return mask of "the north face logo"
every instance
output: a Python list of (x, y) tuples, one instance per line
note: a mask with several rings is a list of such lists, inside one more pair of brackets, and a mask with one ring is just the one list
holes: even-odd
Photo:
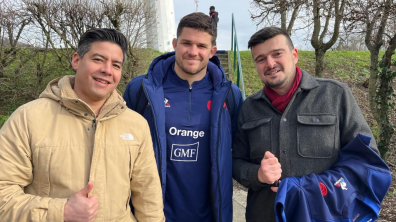
[(121, 137), (121, 138), (125, 140), (132, 140), (135, 138), (130, 134), (123, 134), (119, 136)]

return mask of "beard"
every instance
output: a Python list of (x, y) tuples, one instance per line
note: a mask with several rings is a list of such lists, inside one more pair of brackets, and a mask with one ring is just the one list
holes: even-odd
[[(266, 82), (262, 81), (263, 83), (271, 88), (275, 88), (280, 86), (284, 84), (287, 78), (285, 75), (284, 78), (280, 79), (276, 81), (271, 81), (269, 78)], [(273, 68), (265, 70), (263, 74), (265, 77), (266, 75), (268, 79), (268, 73), (273, 71), (275, 70), (279, 70), (279, 72), (284, 72), (284, 68), (282, 66), (278, 65), (277, 65), (273, 67)]]
[(195, 70), (187, 69), (184, 67), (182, 63), (180, 65), (179, 60), (178, 62), (176, 58), (175, 62), (178, 67), (185, 73), (189, 75), (193, 75), (197, 74), (203, 70), (205, 68), (207, 67), (205, 66), (199, 67)]
[(279, 80), (275, 82), (268, 81), (268, 80), (264, 82), (265, 81), (262, 81), (264, 84), (271, 88), (276, 88), (283, 85), (285, 83), (286, 79), (286, 77), (284, 78)]

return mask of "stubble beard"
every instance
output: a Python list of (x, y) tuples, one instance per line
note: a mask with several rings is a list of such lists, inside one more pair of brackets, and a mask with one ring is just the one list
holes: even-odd
[(190, 70), (187, 70), (182, 64), (181, 66), (177, 60), (175, 61), (177, 66), (185, 73), (189, 75), (195, 75), (202, 71), (205, 67), (204, 66), (202, 67), (198, 67), (198, 68), (195, 72)]
[(286, 79), (286, 75), (283, 79), (278, 80), (275, 82), (271, 82), (271, 76), (268, 76), (266, 73), (276, 68), (280, 70), (280, 72), (283, 72), (284, 74), (284, 70), (282, 66), (278, 65), (275, 66), (275, 67), (265, 71), (263, 73), (264, 76), (267, 76), (268, 80), (266, 82), (262, 81), (264, 84), (271, 88), (276, 88), (280, 86), (285, 83)]

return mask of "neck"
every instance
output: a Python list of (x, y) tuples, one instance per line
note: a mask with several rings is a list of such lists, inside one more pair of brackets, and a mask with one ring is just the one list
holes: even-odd
[(291, 88), (293, 83), (292, 81), (291, 84), (290, 84), (285, 88), (286, 87), (280, 88), (272, 88), (273, 92), (274, 90), (278, 95), (282, 95), (286, 94)]
[(104, 103), (103, 101), (102, 103), (88, 104), (93, 111), (94, 111), (96, 117), (97, 116), (98, 116), (102, 107)]
[(195, 74), (188, 74), (183, 71), (176, 63), (174, 68), (175, 72), (178, 76), (180, 78), (184, 80), (188, 81), (189, 85), (191, 86), (195, 81), (199, 81), (203, 79), (205, 76), (207, 71), (207, 67), (206, 67), (197, 73)]

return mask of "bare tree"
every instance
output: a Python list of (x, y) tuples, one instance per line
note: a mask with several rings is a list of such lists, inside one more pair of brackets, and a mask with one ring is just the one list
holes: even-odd
[(130, 79), (136, 75), (141, 62), (140, 59), (141, 48), (146, 46), (146, 32), (155, 22), (154, 8), (150, 1), (132, 0), (81, 0), (77, 1), (73, 0), (22, 0), (28, 6), (27, 8), (34, 19), (35, 24), (40, 28), (48, 39), (49, 43), (58, 57), (60, 62), (66, 67), (70, 67), (70, 58), (77, 48), (78, 40), (85, 31), (92, 28), (102, 28), (100, 27), (114, 28), (122, 32), (128, 38), (129, 42), (128, 60), (127, 60), (123, 70), (123, 85), (130, 81)]
[[(0, 67), (0, 78), (4, 77), (4, 71), (6, 67), (10, 66), (17, 58), (17, 53), (22, 48), (18, 47), (22, 44), (20, 41), (23, 36), (23, 31), (30, 22), (30, 17), (26, 16), (26, 14), (22, 9), (20, 4), (14, 1), (10, 0), (2, 0), (0, 3)], [(27, 63), (27, 60), (24, 60), (23, 63)]]
[[(372, 113), (378, 125), (377, 140), (381, 154), (385, 159), (390, 152), (389, 142), (393, 134), (393, 127), (390, 120), (390, 113), (394, 110), (394, 106), (391, 100), (394, 93), (392, 86), (394, 78), (391, 69), (391, 58), (395, 51), (396, 45), (396, 31), (395, 27), (396, 7), (392, 0), (354, 0), (349, 2), (348, 7), (349, 12), (345, 18), (349, 24), (349, 29), (352, 30), (356, 29), (361, 30), (365, 35), (365, 44), (370, 52), (370, 76), (368, 80), (369, 90), (369, 102)], [(385, 54), (379, 64), (379, 57), (380, 51), (384, 46), (386, 49)], [(378, 69), (380, 64), (381, 70)]]
[[(372, 98), (376, 94), (379, 56), (379, 52), (384, 43), (384, 37), (385, 29), (389, 16), (390, 11), (388, 9), (390, 8), (392, 0), (383, 0), (379, 1), (373, 0), (355, 0), (348, 3), (348, 14), (344, 17), (350, 23), (348, 29), (353, 30), (360, 29), (365, 35), (365, 44), (370, 52), (370, 67), (369, 90), (370, 98)], [(370, 99), (370, 104), (374, 117), (378, 120), (377, 110), (375, 109), (376, 105), (374, 100)]]
[(102, 8), (98, 1), (92, 0), (81, 0), (77, 1), (69, 0), (22, 0), (26, 5), (29, 12), (33, 18), (35, 23), (46, 37), (51, 48), (56, 49), (55, 52), (60, 62), (65, 68), (69, 68), (71, 55), (75, 52), (79, 39), (84, 32), (91, 28), (98, 28), (103, 27), (105, 16)]
[[(312, 0), (312, 7), (314, 23), (314, 27), (311, 39), (311, 44), (315, 50), (316, 61), (315, 68), (315, 76), (322, 77), (324, 68), (324, 59), (326, 51), (332, 47), (336, 42), (339, 36), (340, 26), (342, 18), (343, 20), (345, 4), (347, 0), (333, 0), (329, 1), (325, 0), (322, 1), (318, 0)], [(330, 35), (331, 36), (326, 43), (326, 38)], [(321, 19), (324, 18), (324, 21)]]
[[(342, 24), (342, 28), (340, 31), (339, 38), (337, 42), (336, 50), (349, 50), (356, 51), (367, 50), (367, 48), (364, 43), (365, 37), (364, 33), (360, 30), (357, 29), (351, 30), (348, 29), (348, 23), (344, 20)], [(346, 16), (345, 14), (344, 17)]]
[(139, 69), (142, 62), (147, 62), (140, 59), (144, 50), (140, 49), (147, 47), (147, 39), (146, 32), (155, 24), (156, 18), (154, 11), (154, 5), (148, 1), (127, 1), (115, 0), (113, 1), (103, 1), (101, 2), (105, 11), (104, 13), (110, 23), (110, 25), (123, 32), (129, 41), (128, 59), (124, 67), (122, 87), (128, 83), (133, 77), (144, 72), (144, 70)]
[(256, 22), (257, 26), (265, 22), (271, 25), (279, 25), (280, 20), (280, 25), (282, 29), (286, 31), (290, 36), (294, 26), (298, 17), (300, 11), (302, 7), (306, 4), (306, 0), (295, 0), (291, 1), (283, 0), (252, 0), (251, 6), (255, 9), (255, 12), (250, 12), (252, 20)]
[(387, 159), (389, 155), (395, 148), (392, 149), (391, 144), (391, 140), (394, 135), (394, 126), (392, 122), (392, 116), (395, 115), (395, 103), (391, 100), (395, 99), (395, 94), (393, 86), (396, 75), (396, 60), (392, 65), (392, 57), (395, 53), (396, 47), (396, 32), (391, 38), (387, 46), (384, 54), (379, 64), (381, 70), (379, 74), (378, 89), (375, 98), (377, 105), (379, 120), (378, 124), (379, 126), (378, 140), (379, 139), (378, 145), (381, 155), (384, 159)]

